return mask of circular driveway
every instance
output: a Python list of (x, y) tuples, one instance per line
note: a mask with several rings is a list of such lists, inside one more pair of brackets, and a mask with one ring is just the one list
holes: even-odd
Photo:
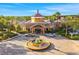
[(13, 38), (10, 40), (2, 42), (0, 42), (0, 55), (78, 55), (79, 53), (79, 46), (78, 41), (70, 40), (66, 38), (62, 37), (58, 37), (50, 38), (52, 37), (41, 36), (40, 38), (49, 40), (52, 44), (48, 49), (40, 51), (34, 51), (29, 49), (25, 47), (25, 42), (26, 44), (27, 40), (33, 39), (33, 37), (27, 37), (23, 35), (19, 35), (21, 36), (18, 36), (14, 38)]

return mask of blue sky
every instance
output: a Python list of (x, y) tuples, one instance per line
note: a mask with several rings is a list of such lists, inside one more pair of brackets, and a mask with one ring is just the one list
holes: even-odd
[(75, 14), (79, 15), (79, 3), (0, 3), (0, 15), (9, 16), (31, 16), (35, 14), (37, 9), (39, 9), (40, 13), (43, 15), (51, 15), (55, 13), (55, 12), (59, 12), (63, 15), (75, 15)]

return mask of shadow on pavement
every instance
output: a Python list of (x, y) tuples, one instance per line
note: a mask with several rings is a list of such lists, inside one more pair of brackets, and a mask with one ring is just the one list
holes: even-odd
[(53, 44), (51, 44), (47, 49), (43, 50), (36, 51), (34, 50), (30, 50), (29, 48), (29, 51), (34, 52), (32, 51), (39, 52), (49, 52), (53, 54), (54, 52), (50, 50), (55, 50), (65, 54), (68, 55), (79, 55), (77, 53), (69, 52), (65, 52), (60, 50), (54, 47), (56, 46)]
[(4, 44), (0, 44), (0, 55), (25, 55), (27, 51), (26, 52), (26, 48), (25, 50), (22, 46), (15, 45), (17, 44), (7, 43), (2, 43)]

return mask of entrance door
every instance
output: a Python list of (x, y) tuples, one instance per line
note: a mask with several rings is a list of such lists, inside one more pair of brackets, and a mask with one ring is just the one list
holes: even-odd
[(35, 33), (37, 34), (41, 34), (41, 29), (37, 28), (36, 30), (35, 28)]

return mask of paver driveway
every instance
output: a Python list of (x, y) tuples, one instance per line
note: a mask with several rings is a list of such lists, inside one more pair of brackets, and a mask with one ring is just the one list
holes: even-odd
[(40, 51), (33, 51), (25, 47), (25, 44), (27, 40), (34, 39), (30, 37), (26, 37), (23, 35), (19, 35), (21, 36), (17, 36), (16, 38), (13, 38), (10, 40), (2, 42), (0, 42), (0, 55), (75, 55), (79, 54), (79, 46), (78, 42), (76, 43), (77, 42), (73, 40), (69, 40), (67, 39), (62, 37), (58, 37), (58, 36), (53, 38), (42, 36), (41, 37), (41, 38), (49, 40), (52, 44), (51, 45), (48, 49)]

